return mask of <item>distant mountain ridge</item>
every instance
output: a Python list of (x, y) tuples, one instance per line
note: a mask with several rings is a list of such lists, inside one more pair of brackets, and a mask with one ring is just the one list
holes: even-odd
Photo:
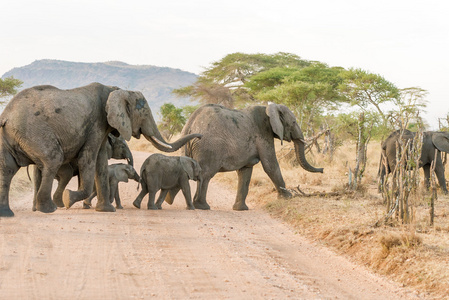
[(59, 60), (44, 59), (42, 60), (37, 60), (30, 64), (22, 67), (15, 68), (4, 74), (2, 78), (12, 76), (23, 81), (22, 89), (37, 85), (49, 84), (62, 89), (68, 89), (86, 85), (96, 81), (106, 85), (118, 86), (123, 89), (138, 91), (142, 92), (149, 103), (155, 118), (159, 119), (158, 114), (160, 106), (165, 103), (170, 102), (178, 107), (196, 104), (191, 102), (188, 98), (179, 98), (172, 94), (172, 90), (178, 88), (190, 85), (195, 82), (197, 78), (196, 74), (172, 68), (147, 65), (130, 65), (119, 61), (115, 61), (92, 63), (72, 62)]

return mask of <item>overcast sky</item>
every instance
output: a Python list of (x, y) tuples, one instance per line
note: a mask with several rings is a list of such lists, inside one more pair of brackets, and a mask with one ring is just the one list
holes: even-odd
[(291, 0), (224, 1), (198, 0), (75, 0), (2, 0), (0, 7), (0, 76), (13, 68), (27, 65), (38, 59), (55, 59), (79, 62), (102, 62), (116, 60), (132, 64), (164, 66), (177, 68), (198, 74), (213, 62), (233, 52), (256, 53), (268, 53), (285, 52), (294, 53), (304, 59), (321, 61), (331, 66), (354, 67), (380, 74), (400, 88), (420, 87), (429, 91), (426, 119), (433, 127), (437, 127), (437, 118), (445, 117), (449, 110), (449, 1), (445, 0), (369, 0)]

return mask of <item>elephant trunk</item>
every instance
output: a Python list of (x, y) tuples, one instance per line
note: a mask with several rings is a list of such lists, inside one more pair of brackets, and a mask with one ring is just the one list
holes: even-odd
[(159, 131), (153, 118), (148, 118), (146, 124), (142, 128), (142, 133), (148, 141), (150, 141), (158, 150), (166, 152), (174, 152), (180, 148), (189, 141), (194, 138), (200, 138), (203, 136), (200, 134), (190, 134), (182, 137), (176, 141), (172, 143), (166, 142)]
[(302, 168), (309, 172), (316, 172), (323, 173), (323, 168), (316, 168), (310, 165), (306, 159), (305, 156), (305, 149), (304, 142), (301, 138), (301, 140), (294, 140), (294, 143), (296, 155), (299, 162)]
[(126, 159), (129, 165), (134, 166), (133, 163), (133, 157), (131, 152), (129, 148), (127, 149), (126, 150), (126, 154), (125, 152)]

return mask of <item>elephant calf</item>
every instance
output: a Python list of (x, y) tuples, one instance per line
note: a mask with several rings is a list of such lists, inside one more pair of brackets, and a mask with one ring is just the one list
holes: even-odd
[[(188, 209), (195, 209), (192, 202), (189, 179), (201, 182), (201, 169), (199, 165), (194, 159), (183, 156), (167, 156), (160, 154), (153, 154), (146, 159), (141, 168), (140, 174), (141, 178), (142, 190), (133, 203), (135, 207), (140, 208), (143, 197), (148, 193), (149, 197), (147, 209), (161, 209), (161, 206), (165, 199), (167, 203), (172, 204), (175, 196), (181, 188), (184, 195)], [(154, 203), (157, 190), (161, 190), (158, 200)]]
[[(109, 186), (110, 196), (110, 203), (112, 203), (115, 198), (116, 204), (116, 208), (123, 209), (119, 195), (118, 186), (119, 182), (128, 182), (128, 179), (132, 179), (139, 183), (140, 177), (132, 166), (128, 164), (119, 163), (117, 164), (108, 165)], [(84, 208), (90, 208), (92, 199), (97, 195), (97, 192), (94, 188), (94, 192), (88, 198), (84, 200), (83, 205)]]

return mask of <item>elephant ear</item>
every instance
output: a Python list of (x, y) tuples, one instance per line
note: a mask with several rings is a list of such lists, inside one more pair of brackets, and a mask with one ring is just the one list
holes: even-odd
[(105, 109), (107, 114), (107, 120), (110, 126), (116, 129), (125, 140), (130, 141), (132, 133), (132, 128), (129, 104), (127, 100), (129, 97), (129, 92), (124, 90), (117, 90), (110, 93), (107, 101)]
[(432, 135), (432, 141), (435, 147), (440, 151), (449, 153), (449, 134), (445, 132), (434, 132)]
[(284, 128), (283, 124), (281, 120), (281, 112), (278, 105), (270, 102), (266, 109), (266, 112), (269, 118), (272, 129), (275, 134), (280, 138), (281, 142), (281, 145), (283, 142), (284, 132)]
[(112, 148), (113, 140), (114, 139), (113, 135), (109, 134), (108, 133), (108, 137), (107, 139), (106, 146), (105, 144), (108, 159), (111, 159), (113, 154)]
[(181, 156), (180, 158), (180, 162), (183, 169), (187, 174), (189, 179), (190, 180), (194, 180), (195, 177), (194, 176), (193, 163), (190, 158), (185, 157)]
[(128, 174), (127, 165), (118, 165), (115, 167), (114, 174), (115, 176), (118, 181), (123, 182), (128, 182), (128, 178), (129, 178)]

